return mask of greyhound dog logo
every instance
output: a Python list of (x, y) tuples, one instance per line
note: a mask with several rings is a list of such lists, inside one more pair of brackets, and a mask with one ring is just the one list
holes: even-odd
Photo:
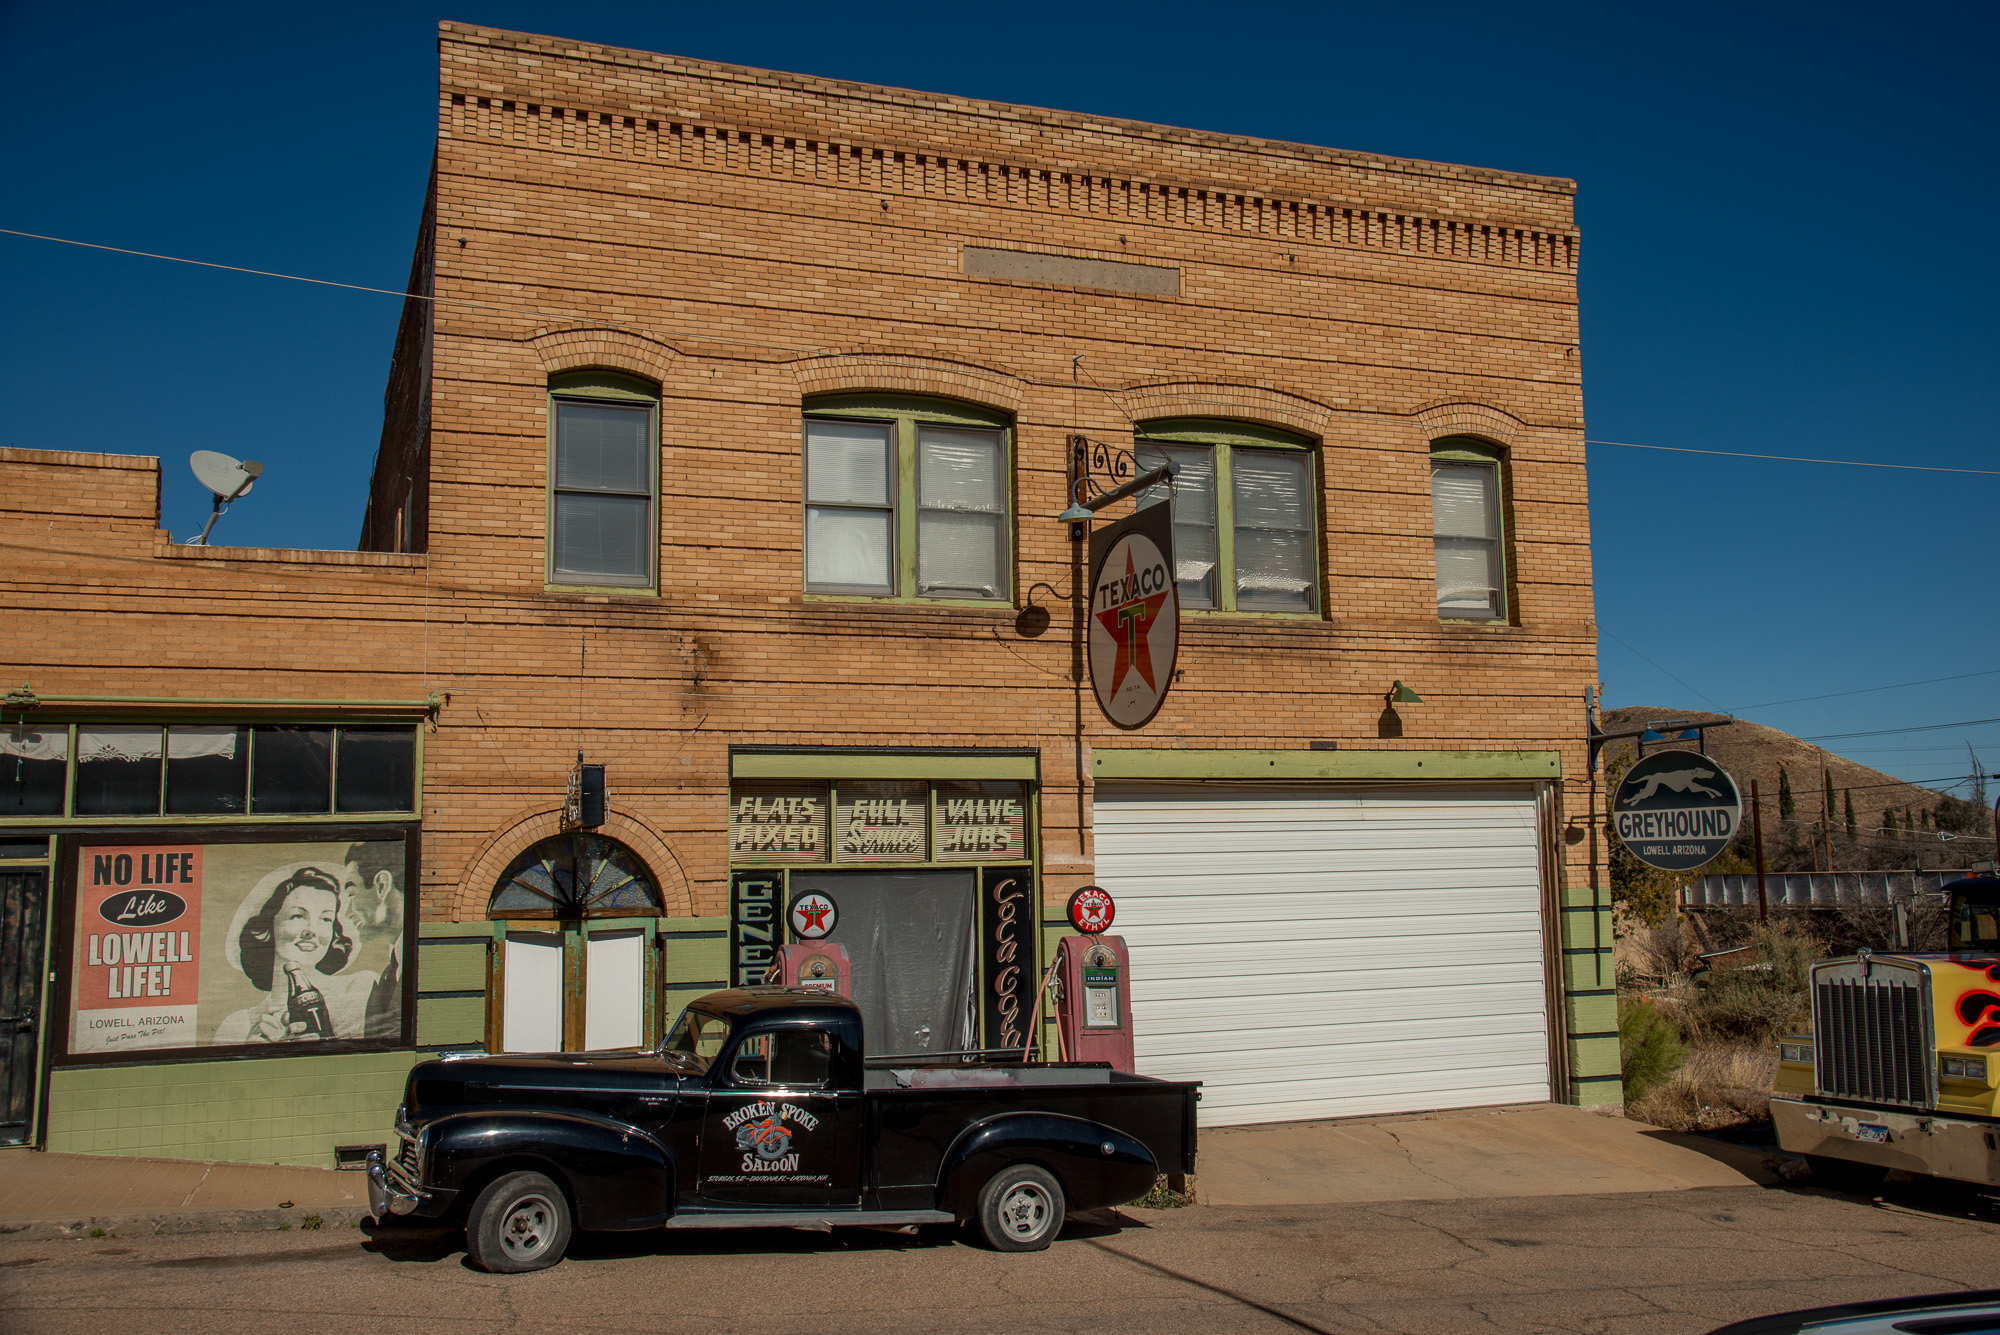
[(1705, 785), (1699, 780), (1716, 778), (1716, 771), (1707, 768), (1691, 767), (1686, 769), (1653, 773), (1647, 776), (1639, 790), (1626, 800), (1632, 805), (1652, 799), (1662, 787), (1684, 794), (1701, 793), (1719, 800), (1725, 796), (1720, 790)]
[(764, 1162), (773, 1162), (784, 1158), (790, 1150), (791, 1135), (777, 1116), (770, 1116), (737, 1127), (736, 1142), (739, 1149), (753, 1153)]

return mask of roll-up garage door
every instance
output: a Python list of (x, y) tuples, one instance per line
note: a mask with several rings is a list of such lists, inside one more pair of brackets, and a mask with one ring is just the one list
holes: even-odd
[(1116, 931), (1130, 945), (1136, 1062), (1143, 1075), (1204, 1081), (1203, 1123), (1225, 1125), (1540, 1101), (1549, 1097), (1544, 949), (1535, 802), (1529, 789), (1270, 787), (1220, 784), (1100, 784), (1095, 793), (1096, 880), (1116, 897)]

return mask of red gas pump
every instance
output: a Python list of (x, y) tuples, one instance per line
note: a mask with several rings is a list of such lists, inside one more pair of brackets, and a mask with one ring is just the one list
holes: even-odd
[(1130, 1008), (1129, 954), (1122, 937), (1102, 935), (1116, 914), (1110, 895), (1098, 887), (1088, 886), (1071, 896), (1070, 920), (1084, 935), (1064, 938), (1058, 945), (1057, 971), (1059, 990), (1056, 1000), (1058, 1028), (1064, 1056), (1068, 1061), (1107, 1062), (1118, 1071), (1135, 1072)]
[(851, 974), (848, 954), (844, 945), (823, 941), (809, 941), (781, 946), (774, 969), (778, 984), (834, 993), (843, 996), (851, 995)]

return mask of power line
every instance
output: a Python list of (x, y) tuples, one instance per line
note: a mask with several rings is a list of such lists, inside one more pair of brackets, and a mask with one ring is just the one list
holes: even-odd
[(1805, 741), (1817, 741), (1899, 734), (1979, 725), (2000, 722), (2000, 718), (1981, 719), (1897, 728), (1837, 734), (1826, 734), (1798, 738)]
[(1848, 460), (1838, 460), (1808, 457), (1784, 456), (1683, 447), (1597, 440), (1586, 440), (1585, 444), (1772, 461), (1793, 462), (1967, 475), (2000, 476), (2000, 470), (1986, 470)]
[(2000, 674), (1999, 668), (1917, 681), (1850, 690), (1806, 697), (1800, 697), (1739, 707), (1733, 711), (1737, 713), (1789, 704), (1821, 700), (1859, 694), (1967, 679), (1981, 676)]
[(1705, 701), (1718, 712), (1726, 712), (1709, 697), (1678, 676), (1662, 666), (1600, 624), (1600, 631), (1656, 669)]

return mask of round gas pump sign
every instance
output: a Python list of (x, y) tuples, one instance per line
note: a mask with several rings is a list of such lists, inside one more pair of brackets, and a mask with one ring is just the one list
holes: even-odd
[(1068, 918), (1077, 931), (1089, 935), (1096, 935), (1108, 930), (1115, 919), (1115, 904), (1108, 892), (1095, 885), (1087, 885), (1074, 892), (1068, 902)]
[(801, 940), (818, 940), (827, 936), (835, 927), (838, 915), (837, 907), (831, 897), (820, 891), (812, 891), (793, 900), (788, 913), (788, 919), (795, 937)]

